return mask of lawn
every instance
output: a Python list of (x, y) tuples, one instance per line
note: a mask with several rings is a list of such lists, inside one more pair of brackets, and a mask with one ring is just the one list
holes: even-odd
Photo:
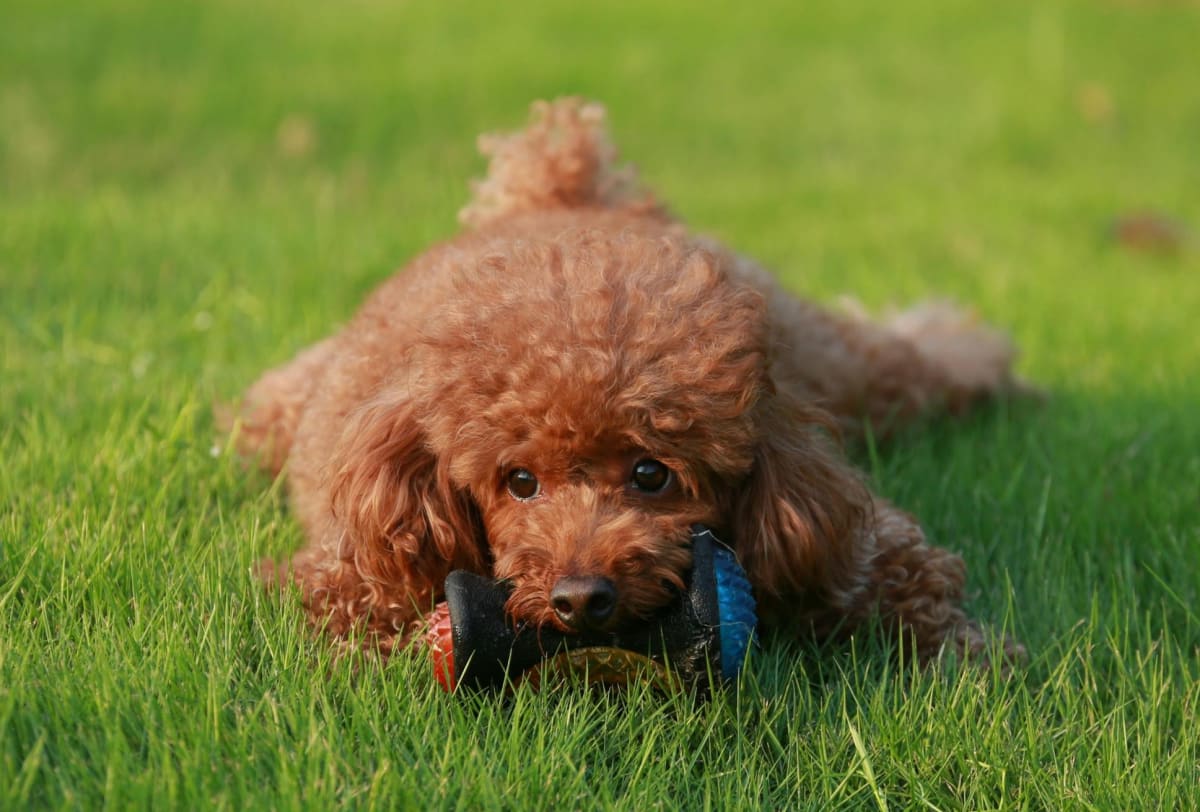
[[(1200, 6), (1183, 2), (1050, 2), (568, 3), (71, 0), (4, 0), (0, 7), (0, 684), (0, 808), (599, 808), (1179, 809), (1200, 807), (1200, 140)], [(1021, 372), (1050, 393), (1045, 405), (1009, 404), (856, 452), (878, 490), (923, 517), (931, 536), (968, 560), (972, 612), (1024, 640), (1032, 656), (1014, 675), (904, 668), (870, 634), (841, 649), (767, 638), (738, 686), (702, 705), (641, 689), (601, 696), (570, 686), (503, 699), (444, 696), (420, 663), (337, 662), (304, 630), (293, 598), (262, 591), (251, 567), (300, 543), (281, 485), (244, 470), (213, 426), (213, 405), (234, 399), (259, 373), (342, 323), (373, 284), (432, 241), (452, 234), (469, 178), (482, 172), (474, 134), (522, 123), (530, 100), (571, 93), (605, 101), (623, 152), (683, 218), (773, 266), (790, 287), (827, 302), (849, 292), (873, 307), (946, 295), (1010, 331), (1022, 349)], [(1153, 251), (1115, 239), (1116, 218), (1151, 210), (1169, 230)]]

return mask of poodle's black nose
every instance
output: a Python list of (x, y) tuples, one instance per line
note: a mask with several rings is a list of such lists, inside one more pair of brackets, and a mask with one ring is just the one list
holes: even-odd
[(572, 576), (560, 579), (553, 588), (550, 596), (551, 604), (560, 620), (567, 626), (578, 631), (602, 628), (607, 620), (612, 616), (617, 604), (617, 593), (614, 584), (607, 578), (596, 576)]

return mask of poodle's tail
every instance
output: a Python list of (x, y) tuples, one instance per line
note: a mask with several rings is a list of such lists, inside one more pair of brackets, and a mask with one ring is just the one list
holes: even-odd
[(529, 211), (569, 208), (602, 207), (648, 213), (662, 213), (662, 209), (650, 193), (641, 188), (633, 168), (616, 165), (617, 153), (606, 132), (604, 107), (576, 98), (564, 98), (549, 102), (540, 101), (533, 104), (531, 122), (523, 131), (507, 134), (485, 134), (478, 139), (479, 150), (490, 159), (487, 177), (472, 184), (473, 198), (459, 214), (460, 221), (468, 227), (477, 228), (509, 215)]

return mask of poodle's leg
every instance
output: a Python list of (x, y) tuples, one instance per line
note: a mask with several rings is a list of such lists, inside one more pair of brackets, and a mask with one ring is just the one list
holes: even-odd
[[(798, 298), (781, 288), (771, 274), (746, 256), (732, 255), (731, 271), (764, 292), (767, 298), (773, 348), (773, 377), (778, 385), (803, 401), (818, 403), (835, 415), (851, 436), (862, 432), (866, 420), (878, 436), (920, 416), (940, 411), (960, 413), (979, 401), (998, 394), (1033, 392), (1011, 372), (1016, 353), (1008, 339), (967, 312), (945, 303), (927, 303), (876, 321), (851, 302), (840, 314)], [(723, 250), (715, 243), (707, 243), (714, 252)]]
[(320, 342), (303, 350), (289, 362), (266, 372), (246, 393), (240, 413), (242, 425), (238, 438), (239, 451), (249, 457), (256, 458), (262, 467), (273, 474), (278, 474), (288, 457), (299, 422), (315, 382), (319, 379), (334, 349), (334, 339), (330, 338)]
[[(863, 332), (878, 331), (883, 337), (866, 338), (866, 346), (881, 341), (896, 345), (892, 351), (880, 353), (878, 374), (883, 381), (890, 379), (901, 385), (889, 392), (887, 386), (880, 389), (881, 402), (868, 401), (866, 413), (877, 415), (899, 407), (919, 411), (931, 408), (960, 413), (977, 401), (1001, 394), (1027, 389), (1012, 373), (1017, 351), (1007, 337), (979, 320), (975, 315), (945, 302), (928, 302), (891, 315), (882, 321), (873, 323), (859, 315), (854, 321)], [(904, 391), (910, 403), (893, 403), (896, 389)]]
[(1011, 371), (1017, 353), (1007, 338), (964, 311), (944, 303), (927, 303), (876, 322), (860, 314), (834, 314), (808, 305), (803, 322), (782, 324), (780, 341), (801, 350), (785, 362), (801, 392), (822, 402), (851, 435), (861, 433), (866, 420), (877, 435), (884, 435), (921, 416), (938, 413), (960, 414), (979, 402), (1002, 394), (1032, 392)]
[[(944, 549), (928, 544), (921, 528), (913, 517), (882, 500), (874, 502), (873, 516), (863, 537), (863, 578), (854, 593), (845, 595), (848, 604), (839, 608), (839, 613), (859, 623), (875, 615), (890, 633), (923, 664), (948, 649), (959, 655), (986, 661), (988, 641), (979, 625), (968, 617), (962, 608), (966, 570), (960, 557)], [(1021, 659), (1025, 650), (1012, 640), (1006, 639), (1002, 643), (1006, 660)]]
[[(419, 580), (410, 581), (402, 578), (386, 587), (364, 575), (355, 564), (351, 551), (345, 550), (331, 538), (325, 538), (324, 543), (311, 545), (298, 552), (287, 567), (265, 562), (260, 574), (268, 581), (284, 585), (289, 579), (297, 583), (310, 625), (333, 638), (343, 653), (360, 648), (377, 652), (386, 657), (396, 648), (407, 642), (422, 617), (433, 608), (435, 594), (431, 585)], [(340, 531), (331, 526), (329, 533), (339, 535)]]

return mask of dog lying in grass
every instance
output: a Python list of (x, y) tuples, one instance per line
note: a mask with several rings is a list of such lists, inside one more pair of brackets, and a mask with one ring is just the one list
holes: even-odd
[(962, 611), (965, 571), (961, 558), (929, 543), (916, 519), (870, 492), (831, 438), (869, 423), (879, 430), (932, 412), (959, 413), (981, 400), (1017, 390), (1009, 341), (948, 305), (924, 306), (883, 321), (833, 313), (787, 294), (757, 263), (687, 229), (616, 163), (600, 107), (571, 99), (535, 105), (532, 123), (521, 133), (480, 139), (491, 166), (461, 216), (463, 233), (425, 252), (379, 287), (343, 329), (262, 376), (243, 400), (241, 446), (274, 473), (286, 467), (292, 505), (309, 539), (284, 571), (299, 584), (311, 622), (342, 639), (361, 634), (385, 653), (406, 641), (455, 568), (511, 581), (507, 612), (517, 619), (569, 630), (606, 630), (646, 618), (672, 600), (690, 571), (690, 527), (707, 524), (732, 545), (753, 584), (763, 624), (821, 638), (878, 622), (923, 662), (948, 649), (980, 658), (988, 644), (981, 628)]

